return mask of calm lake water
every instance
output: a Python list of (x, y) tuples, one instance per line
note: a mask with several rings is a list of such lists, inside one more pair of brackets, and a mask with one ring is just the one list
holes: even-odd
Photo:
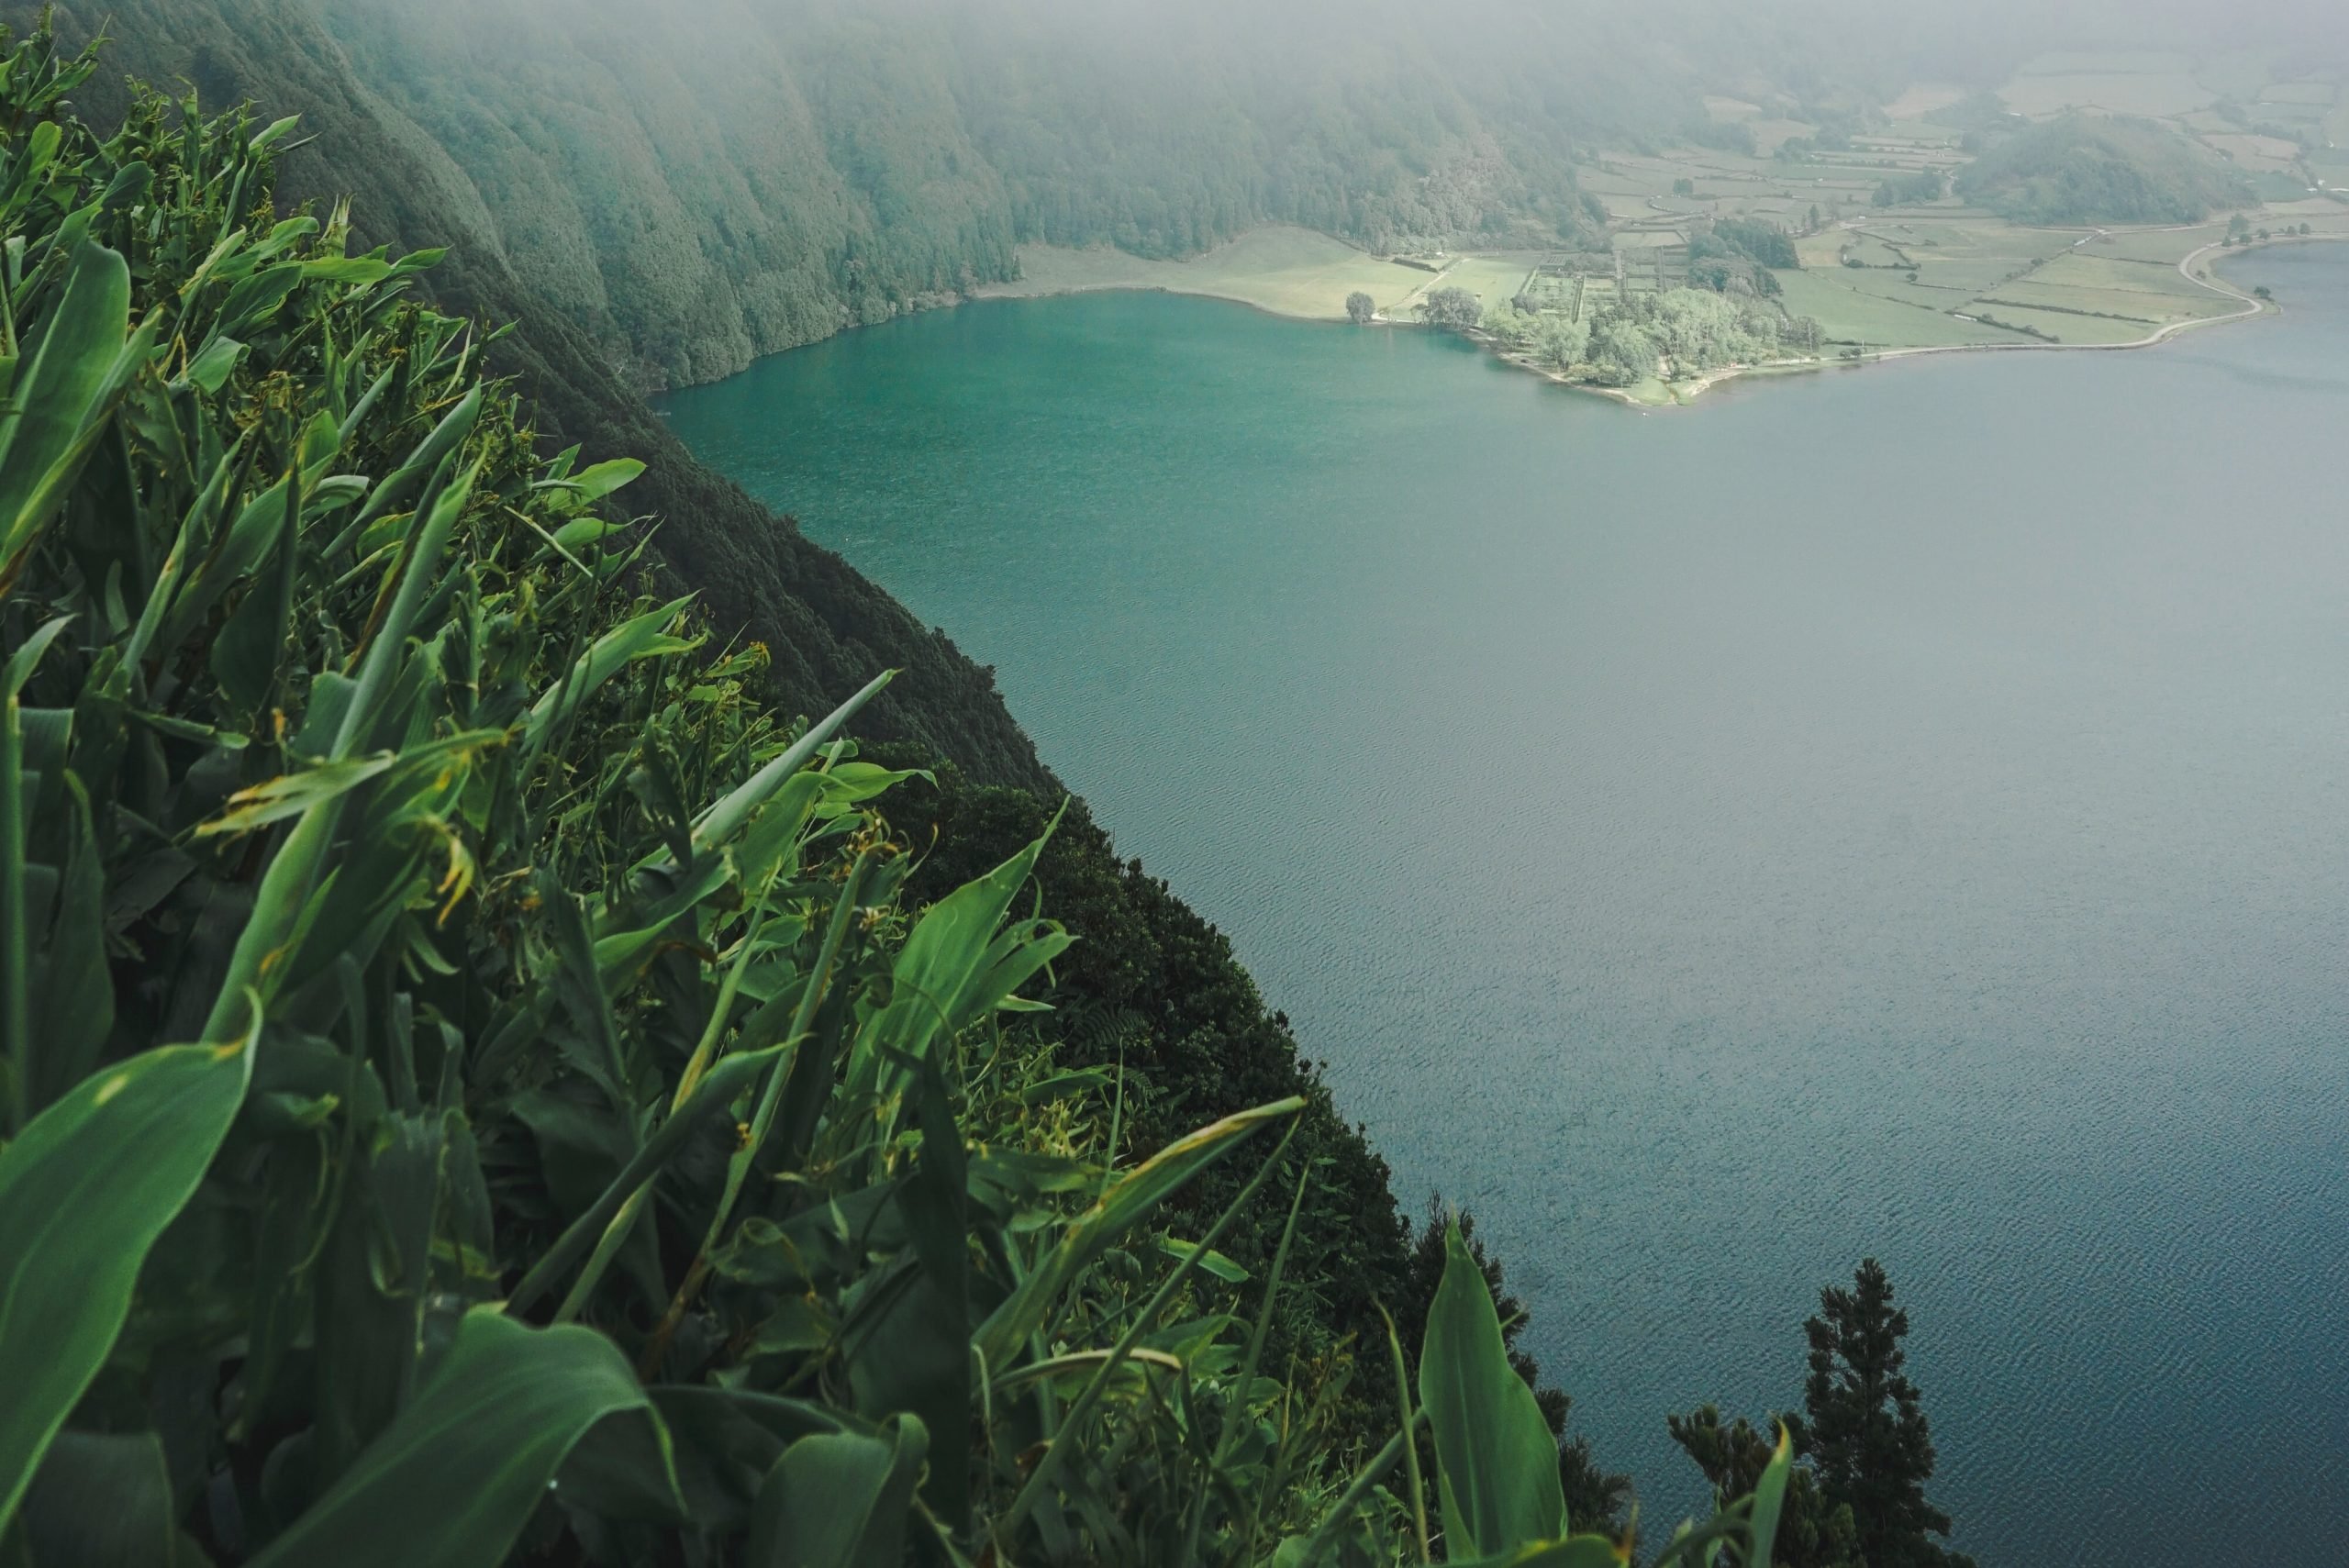
[(2349, 253), (2318, 246), (2244, 259), (2233, 275), (2274, 287), (2286, 314), (2143, 352), (1954, 356), (1733, 389), (1693, 409), (1649, 416), (1547, 385), (1439, 337), (1278, 321), (1219, 302), (1136, 294), (992, 304), (913, 317), (776, 358), (668, 406), (683, 437), (988, 662), (1043, 753), (1133, 852), (1221, 926), (1388, 1157), (1415, 1211), (1433, 1188), (1475, 1209), (1534, 1312), (1530, 1342), (1608, 1463), (1634, 1472), (1657, 1529), (1701, 1501), (1663, 1418), (1709, 1399), (1751, 1415), (1800, 1404), (1803, 1318), (1864, 1253), (1883, 1259), (1914, 1322), (1911, 1360), (1943, 1456), (1932, 1493), (1987, 1568), (2341, 1561), (2349, 1502)]

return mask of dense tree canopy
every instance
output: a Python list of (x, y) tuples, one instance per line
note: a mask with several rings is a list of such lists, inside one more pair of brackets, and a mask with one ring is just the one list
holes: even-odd
[(1985, 132), (1981, 154), (1959, 172), (1954, 183), (1961, 197), (2018, 221), (2035, 223), (2188, 223), (2199, 221), (2214, 210), (2253, 201), (2255, 195), (2244, 175), (2170, 129), (2154, 122), (2075, 114), (2027, 128)]

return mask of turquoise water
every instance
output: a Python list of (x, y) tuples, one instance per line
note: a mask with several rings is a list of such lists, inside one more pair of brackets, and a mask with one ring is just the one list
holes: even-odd
[(1431, 1187), (1475, 1209), (1534, 1312), (1530, 1340), (1607, 1462), (1635, 1473), (1654, 1526), (1698, 1505), (1699, 1482), (1664, 1433), (1664, 1415), (1710, 1399), (1752, 1415), (1800, 1402), (1803, 1317), (1863, 1253), (1884, 1260), (1904, 1303), (1958, 1545), (2004, 1568), (2343, 1560), (2349, 1479), (2349, 254), (2310, 247), (2240, 262), (2288, 311), (2144, 352), (1949, 357), (1733, 389), (1694, 409), (1649, 416), (1543, 384), (1445, 339), (1275, 321), (1222, 303), (1137, 294), (993, 304), (913, 317), (779, 357), (668, 405), (685, 439), (988, 662), (1043, 753), (1134, 852), (1222, 927), (1389, 1158), (1413, 1210)]

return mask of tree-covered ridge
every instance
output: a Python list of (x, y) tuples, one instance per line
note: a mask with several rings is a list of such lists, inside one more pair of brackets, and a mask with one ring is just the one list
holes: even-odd
[[(649, 464), (629, 500), (665, 519), (652, 548), (684, 582), (700, 592), (714, 623), (766, 643), (774, 661), (762, 681), (785, 711), (824, 711), (860, 687), (874, 667), (896, 667), (902, 674), (860, 715), (865, 735), (917, 743), (988, 782), (1051, 789), (1051, 775), (1005, 707), (990, 676), (854, 570), (696, 461), (649, 410), (597, 340), (516, 272), (485, 202), (453, 159), (362, 75), (306, 0), (70, 0), (59, 9), (60, 34), (79, 44), (107, 22), (113, 38), (102, 66), (74, 90), (74, 101), (95, 124), (112, 125), (128, 110), (129, 79), (187, 82), (216, 106), (254, 95), (268, 113), (301, 113), (306, 144), (278, 172), (281, 201), (328, 205), (357, 194), (352, 232), (362, 246), (451, 247), (442, 263), (417, 281), (452, 311), (517, 326), (486, 348), (491, 364), (530, 395), (538, 432), (553, 447), (580, 443), (586, 462), (628, 456)], [(44, 9), (33, 0), (0, 0), (0, 19), (28, 23)]]
[[(392, 182), (357, 176), (388, 152), (408, 163), (379, 223), (406, 244), (459, 244), (509, 270), (524, 292), (598, 343), (637, 388), (716, 379), (769, 353), (1013, 276), (1015, 241), (1118, 246), (1149, 257), (1185, 256), (1266, 222), (1296, 222), (1380, 249), (1469, 239), (1546, 246), (1593, 233), (1597, 211), (1576, 187), (1572, 155), (1588, 136), (1665, 129), (1695, 113), (1692, 79), (1596, 3), (1531, 13), (1487, 7), (1513, 41), (1502, 57), (1422, 8), (1366, 3), (1330, 33), (1224, 0), (1171, 8), (1041, 0), (718, 1), (671, 13), (618, 0), (67, 0), (68, 36), (86, 37), (110, 17), (137, 73), (194, 82), (211, 102), (250, 96), (327, 125), (362, 112), (379, 128), (366, 148), (330, 152), (348, 172), (328, 189), (377, 193)], [(35, 0), (4, 0), (0, 16), (30, 17)]]
[[(888, 817), (912, 773), (858, 755), (841, 730), (887, 675), (814, 726), (783, 722), (756, 695), (763, 650), (715, 644), (688, 600), (647, 594), (643, 532), (602, 515), (639, 466), (541, 453), (512, 389), (484, 376), (481, 332), (413, 296), (434, 256), (354, 251), (343, 209), (278, 216), (271, 167), (295, 128), (144, 95), (103, 139), (62, 111), (93, 62), (57, 58), (40, 35), (0, 59), (0, 235), (6, 239), (0, 428), (0, 1540), (32, 1568), (135, 1565), (855, 1564), (1159, 1561), (1187, 1564), (1620, 1561), (1617, 1540), (1575, 1528), (1552, 1424), (1511, 1357), (1486, 1270), (1452, 1224), (1407, 1343), (1383, 1323), (1384, 1437), (1352, 1424), (1348, 1346), (1273, 1358), (1275, 1323), (1315, 1316), (1300, 1235), (1331, 1196), (1292, 1094), (1130, 1152), (1120, 1073), (1071, 1066), (1063, 1023), (1034, 998), (1083, 936), (1038, 913), (1036, 873), (1059, 822), (972, 878), (917, 893), (928, 852)], [(1663, 1564), (1767, 1563), (1791, 1463), (1783, 1440), (1753, 1488), (1664, 1545)]]
[(1987, 147), (1954, 178), (1958, 195), (2016, 221), (2034, 223), (2193, 223), (2224, 207), (2253, 203), (2256, 197), (2244, 175), (2165, 127), (2147, 121), (2076, 114), (1990, 139)]

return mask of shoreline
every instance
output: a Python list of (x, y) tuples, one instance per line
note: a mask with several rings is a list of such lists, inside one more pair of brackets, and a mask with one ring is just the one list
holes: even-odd
[[(2240, 306), (2221, 314), (2169, 323), (2142, 338), (2116, 343), (2057, 343), (2032, 342), (1926, 345), (1882, 350), (1856, 359), (1824, 357), (1721, 367), (1679, 382), (1659, 382), (1671, 396), (1647, 399), (1629, 390), (1575, 380), (1498, 347), (1479, 330), (1464, 334), (1504, 364), (1575, 392), (1602, 398), (1642, 412), (1689, 407), (1706, 393), (1731, 382), (1765, 376), (1820, 373), (1934, 355), (2023, 352), (2121, 351), (2155, 348), (2186, 332), (2240, 322), (2277, 311), (2277, 306), (2234, 286), (2199, 262), (2217, 254), (2239, 255), (2275, 246), (2349, 242), (2349, 235), (2279, 236), (2231, 247), (2210, 242), (2189, 252), (2176, 263), (2176, 271), (2191, 283)], [(1146, 292), (1223, 300), (1280, 319), (1342, 324), (1326, 317), (1289, 311), (1213, 286), (1183, 286), (1171, 281), (1088, 282), (1060, 287), (1021, 291), (1017, 285), (988, 285), (963, 297), (964, 302), (992, 299), (1038, 299), (1107, 292)], [(1378, 315), (1371, 325), (1409, 328), (1422, 325)]]

